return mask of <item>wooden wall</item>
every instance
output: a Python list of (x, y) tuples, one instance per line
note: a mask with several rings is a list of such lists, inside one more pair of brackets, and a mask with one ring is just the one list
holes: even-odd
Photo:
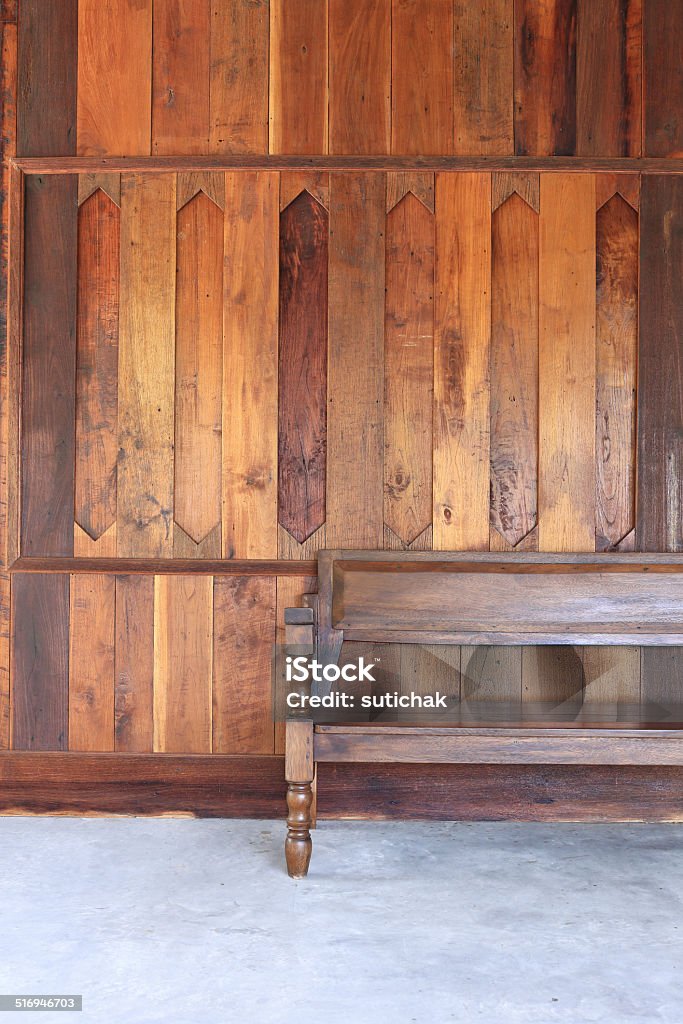
[[(23, 211), (8, 201), (9, 167), (2, 178), (2, 258), (13, 321), (23, 326), (22, 397), (3, 387), (0, 520), (4, 570), (21, 554), (25, 571), (0, 574), (0, 773), (0, 808), (158, 810), (198, 808), (202, 813), (277, 813), (282, 729), (272, 724), (270, 657), (286, 608), (315, 586), (311, 561), (322, 546), (448, 550), (681, 550), (681, 399), (683, 179), (663, 162), (683, 156), (683, 8), (660, 0), (496, 0), (482, 8), (455, 0), (58, 0), (13, 3), (3, 0), (2, 136), (6, 156), (73, 159), (67, 173), (26, 175), (23, 235), (12, 232), (9, 262), (24, 272), (8, 278), (7, 220)], [(680, 687), (681, 657), (677, 649), (461, 649), (448, 658), (448, 678), (470, 699), (673, 700)], [(372, 794), (379, 786), (404, 813), (419, 813), (415, 771), (397, 769), (396, 780), (330, 771), (330, 812), (381, 813)], [(574, 780), (581, 796), (570, 800), (567, 772), (551, 769), (517, 781), (527, 817), (556, 799), (556, 816), (586, 816), (619, 777)], [(441, 770), (431, 813), (474, 816), (495, 805), (504, 817), (503, 773)], [(669, 814), (681, 779), (629, 774), (641, 797), (639, 815)], [(53, 798), (37, 793), (25, 759), (62, 751), (52, 770)], [(161, 779), (158, 758), (182, 796), (145, 800), (143, 779)], [(424, 670), (423, 654), (410, 647), (385, 659), (404, 678)], [(122, 765), (131, 800), (112, 804), (106, 752)], [(394, 156), (453, 157), (437, 171), (390, 165)], [(311, 156), (309, 169), (274, 170), (267, 155)], [(222, 797), (213, 759), (244, 794), (242, 801)], [(353, 157), (342, 172), (315, 166), (323, 154)], [(457, 168), (458, 157), (489, 157), (499, 169)], [(93, 158), (132, 157), (136, 169), (119, 173)], [(85, 764), (102, 780), (100, 804), (85, 784)], [(200, 779), (219, 789), (210, 807), (195, 795)], [(10, 344), (0, 363), (3, 383), (19, 351)], [(21, 477), (19, 501), (6, 500), (4, 481)], [(218, 169), (251, 154), (252, 169)], [(635, 158), (662, 158), (656, 174)], [(213, 158), (213, 166), (190, 167), (193, 156)], [(544, 157), (573, 157), (558, 171)]]

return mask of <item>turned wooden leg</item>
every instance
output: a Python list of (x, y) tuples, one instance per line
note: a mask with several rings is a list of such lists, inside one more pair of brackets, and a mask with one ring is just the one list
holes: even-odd
[(313, 796), (311, 782), (289, 782), (287, 793), (288, 816), (287, 821), (288, 831), (285, 843), (285, 851), (288, 874), (294, 878), (303, 878), (307, 875), (312, 849), (312, 842), (310, 834), (312, 823), (311, 811)]

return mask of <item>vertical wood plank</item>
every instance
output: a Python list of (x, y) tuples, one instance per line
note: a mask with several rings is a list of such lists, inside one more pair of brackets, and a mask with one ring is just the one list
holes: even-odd
[(210, 61), (210, 16), (211, 0), (153, 0), (152, 152), (157, 155), (190, 154), (203, 154), (208, 152), (209, 129)]
[(535, 528), (537, 520), (538, 426), (538, 215), (516, 192), (494, 212), (492, 227), (492, 305), (490, 429), (491, 433), (491, 526), (513, 547)]
[(577, 67), (577, 154), (584, 156), (636, 157), (641, 155), (642, 31), (642, 0), (603, 0), (599, 3), (589, 0), (578, 0)]
[(683, 5), (669, 0), (645, 0), (643, 15), (644, 79), (644, 155), (650, 157), (683, 156)]
[(384, 374), (384, 523), (406, 544), (411, 544), (432, 522), (432, 439), (434, 312), (434, 216), (411, 191), (387, 215), (386, 236), (385, 363)]
[(212, 728), (213, 612), (213, 576), (180, 576), (162, 575), (154, 579), (154, 750), (161, 752), (194, 753), (210, 753)]
[(248, 577), (216, 577), (214, 588), (213, 748), (213, 752), (227, 754), (273, 754), (272, 660), (275, 635), (276, 582), (274, 578)]
[(269, 148), (271, 153), (302, 154), (322, 154), (327, 152), (328, 132), (328, 0), (270, 0), (270, 91), (269, 114)]
[(69, 749), (73, 751), (110, 751), (114, 749), (115, 601), (115, 576), (103, 574), (72, 575), (70, 589), (71, 614), (70, 623), (69, 688)]
[(585, 677), (584, 704), (617, 703), (636, 703), (640, 702), (641, 682), (641, 649), (637, 647), (613, 647), (582, 647), (582, 657)]
[(77, 112), (78, 154), (84, 156), (129, 155), (150, 155), (151, 138), (152, 58), (152, 0), (78, 0), (78, 108)]
[(226, 174), (225, 199), (223, 403), (223, 482), (222, 513), (224, 558), (277, 558), (278, 290), (278, 175), (270, 172), (239, 172)]
[(144, 753), (153, 751), (153, 686), (154, 664), (154, 577), (142, 575), (116, 576), (115, 707), (115, 748), (117, 752)]
[(383, 447), (384, 265), (385, 175), (374, 173), (331, 174), (330, 181), (329, 327), (328, 408), (327, 539), (328, 546), (381, 549), (383, 540)]
[(269, 37), (269, 0), (211, 0), (210, 132), (209, 147), (210, 153), (268, 153)]
[(594, 551), (595, 533), (595, 188), (593, 175), (547, 174), (541, 176), (539, 298), (539, 549), (547, 551)]
[(12, 748), (18, 750), (66, 750), (68, 746), (69, 621), (69, 575), (18, 574), (12, 578)]
[(533, 156), (574, 155), (576, 146), (576, 0), (515, 0), (515, 47), (514, 78), (515, 113), (515, 154)]
[(176, 258), (176, 339), (175, 456), (174, 521), (195, 544), (201, 543), (221, 523), (221, 471), (223, 307), (223, 213), (201, 190), (178, 212)]
[(34, 175), (26, 178), (25, 230), (22, 455), (22, 554), (27, 555), (67, 555), (73, 553), (74, 490), (74, 444), (76, 337), (77, 222), (77, 183), (74, 176), (42, 176)]
[(176, 210), (174, 175), (139, 174), (122, 177), (121, 258), (118, 416), (119, 434), (117, 547), (120, 557), (171, 557), (173, 552), (173, 506), (174, 362), (175, 232)]
[(485, 646), (462, 646), (462, 699), (472, 701), (502, 701), (519, 702), (522, 696), (522, 664), (521, 647)]
[(479, 173), (442, 174), (436, 178), (436, 277), (433, 488), (434, 514), (433, 544), (436, 550), (486, 550), (489, 546), (489, 368), (491, 269), (491, 175)]
[(453, 150), (453, 0), (392, 0), (392, 154), (451, 154)]
[(18, 156), (73, 156), (76, 151), (77, 55), (78, 37), (78, 0), (52, 0), (47, 4), (42, 0), (22, 0), (19, 13), (18, 34), (17, 148)]
[[(277, 578), (276, 585), (276, 626), (275, 639), (279, 655), (286, 642), (285, 627), (285, 609), (304, 606), (304, 595), (317, 592), (317, 577), (286, 576)], [(284, 753), (285, 745), (285, 722), (275, 720), (275, 745), (274, 752), (280, 755)], [(275, 680), (276, 693), (275, 698), (278, 703), (282, 700), (283, 696), (282, 692), (286, 684), (281, 665), (278, 665)]]
[(98, 188), (79, 209), (78, 234), (78, 318), (77, 322), (75, 520), (91, 539), (97, 540), (116, 520), (118, 432), (117, 425), (120, 234), (120, 210), (102, 190)]
[(513, 0), (494, 0), (485, 4), (471, 3), (467, 0), (454, 0), (454, 152), (458, 155), (512, 155), (514, 151), (513, 112), (513, 58), (514, 50), (513, 29), (514, 23)]
[(281, 526), (301, 544), (325, 522), (327, 359), (328, 219), (327, 211), (305, 190), (282, 213), (280, 218), (279, 387), (278, 517)]
[(391, 0), (329, 0), (329, 152), (355, 155), (389, 153), (391, 142)]
[(635, 525), (636, 380), (638, 331), (638, 214), (618, 193), (597, 211), (596, 244), (597, 249), (596, 336), (596, 440), (597, 462), (596, 523), (596, 550), (608, 550), (617, 546)]

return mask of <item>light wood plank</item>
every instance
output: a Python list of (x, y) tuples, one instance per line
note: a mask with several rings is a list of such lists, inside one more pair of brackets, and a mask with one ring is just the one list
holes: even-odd
[(71, 577), (70, 598), (69, 716), (69, 749), (76, 751), (112, 751), (114, 747), (114, 700), (115, 582), (114, 575), (94, 574)]
[(269, 112), (269, 149), (271, 153), (310, 154), (327, 152), (328, 134), (328, 0), (270, 0), (270, 89)]
[(453, 152), (453, 0), (392, 0), (392, 154), (448, 154)]
[(117, 752), (138, 753), (153, 752), (154, 621), (154, 577), (118, 575), (116, 579), (116, 667), (115, 690), (115, 747)]
[(391, 134), (391, 0), (329, 0), (329, 137), (329, 152), (334, 153), (360, 154), (362, 153), (390, 153)]
[(269, 0), (211, 0), (210, 134), (209, 147), (210, 153), (268, 153), (269, 25)]
[(152, 107), (152, 153), (161, 155), (184, 154), (201, 154), (208, 153), (210, 76), (210, 22), (211, 0), (153, 0), (153, 84)]

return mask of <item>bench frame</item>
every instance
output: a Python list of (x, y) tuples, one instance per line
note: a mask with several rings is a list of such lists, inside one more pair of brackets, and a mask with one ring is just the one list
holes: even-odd
[[(344, 639), (377, 643), (639, 645), (683, 645), (683, 556), (666, 554), (511, 554), (440, 552), (386, 552), (331, 550), (318, 553), (318, 593), (304, 597), (306, 607), (285, 610), (286, 647), (328, 663), (337, 663)], [(285, 768), (288, 814), (285, 847), (288, 874), (296, 879), (307, 875), (312, 847), (310, 831), (315, 822), (315, 782), (317, 762), (370, 762), (625, 765), (683, 765), (683, 718), (672, 721), (583, 722), (428, 725), (408, 725), (386, 722), (320, 724), (303, 713), (287, 718)], [(462, 620), (468, 612), (468, 596), (476, 607), (476, 622)], [(525, 610), (536, 602), (535, 621)]]

